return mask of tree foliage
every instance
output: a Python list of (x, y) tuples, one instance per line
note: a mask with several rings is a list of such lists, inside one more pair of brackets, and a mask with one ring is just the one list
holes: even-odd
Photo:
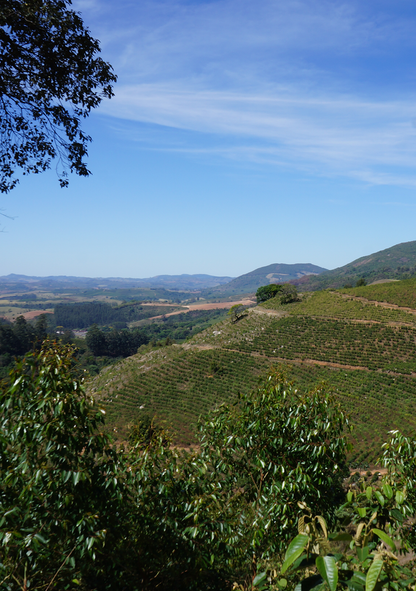
[(98, 41), (91, 36), (78, 13), (70, 9), (72, 0), (2, 0), (0, 7), (0, 130), (1, 138), (0, 161), (0, 192), (7, 192), (16, 186), (17, 181), (16, 170), (21, 169), (23, 174), (38, 173), (50, 168), (52, 160), (56, 158), (60, 184), (66, 187), (68, 170), (83, 176), (89, 175), (85, 160), (88, 144), (92, 139), (81, 129), (81, 122), (104, 98), (113, 96), (112, 85), (116, 80), (110, 65), (97, 56), (100, 50)]
[(280, 298), (280, 303), (282, 304), (286, 304), (298, 301), (298, 293), (296, 287), (293, 285), (288, 283), (283, 285)]
[(258, 304), (266, 301), (272, 298), (277, 297), (280, 301), (281, 304), (286, 304), (298, 301), (298, 294), (297, 290), (295, 286), (289, 283), (285, 283), (280, 285), (272, 284), (258, 288), (256, 295), (257, 302)]
[(29, 352), (34, 345), (41, 342), (47, 336), (47, 322), (46, 315), (41, 314), (37, 319), (34, 325), (29, 324), (23, 316), (18, 316), (15, 322), (11, 324), (5, 323), (0, 325), (0, 355), (9, 358), (12, 356), (21, 356)]
[(305, 504), (301, 504), (305, 514), (299, 519), (298, 528), (299, 534), (292, 540), (286, 551), (280, 574), (264, 572), (265, 577), (269, 579), (270, 589), (278, 589), (285, 586), (313, 590), (329, 589), (335, 591), (348, 588), (360, 591), (372, 591), (376, 589), (413, 590), (416, 582), (416, 568), (411, 556), (404, 560), (400, 555), (415, 549), (414, 521), (415, 503), (414, 489), (415, 485), (414, 462), (416, 450), (416, 442), (394, 430), (386, 444), (382, 460), (388, 471), (378, 486), (367, 486), (363, 480), (354, 489), (350, 488), (343, 503), (337, 510), (337, 529), (332, 534), (328, 532), (326, 521), (322, 516), (315, 516)]
[(53, 588), (62, 588), (77, 576), (93, 582), (106, 575), (106, 552), (115, 542), (123, 509), (124, 486), (119, 478), (119, 466), (116, 454), (109, 445), (108, 438), (98, 431), (103, 422), (103, 416), (83, 391), (80, 382), (71, 375), (71, 348), (46, 343), (40, 353), (30, 355), (16, 366), (11, 375), (11, 386), (1, 393), (1, 470), (0, 503), (2, 518), (0, 523), (1, 555), (0, 577), (7, 582), (7, 589), (36, 588), (49, 582)]
[[(200, 423), (200, 450), (186, 452), (172, 448), (166, 431), (149, 418), (132, 425), (129, 449), (111, 447), (109, 436), (103, 434), (103, 415), (72, 373), (72, 348), (46, 342), (41, 350), (16, 365), (9, 386), (4, 386), (0, 396), (0, 588), (9, 591), (32, 589), (136, 590), (207, 589), (278, 589), (282, 588), (321, 589), (413, 589), (415, 579), (411, 567), (400, 567), (394, 548), (399, 543), (404, 550), (415, 548), (414, 525), (406, 521), (415, 514), (415, 441), (394, 432), (385, 448), (384, 462), (389, 470), (381, 487), (360, 487), (345, 494), (342, 488), (346, 446), (343, 430), (348, 424), (345, 415), (323, 385), (308, 393), (299, 393), (281, 371), (272, 372), (253, 394), (239, 397), (234, 406), (223, 405)], [(347, 542), (339, 552), (336, 543)]]
[(217, 541), (216, 555), (224, 540), (224, 531), (229, 540), (227, 560), (254, 565), (259, 560), (280, 552), (294, 530), (300, 512), (296, 501), (306, 501), (333, 522), (335, 509), (342, 495), (342, 481), (346, 465), (346, 443), (343, 432), (348, 422), (343, 412), (323, 386), (312, 392), (299, 394), (281, 371), (270, 373), (266, 382), (250, 395), (241, 397), (236, 406), (223, 405), (201, 425), (202, 464), (205, 468), (204, 477), (211, 494), (204, 504), (195, 503), (196, 536), (204, 535)]
[(228, 314), (231, 318), (231, 321), (234, 323), (241, 319), (242, 318), (247, 315), (247, 307), (242, 304), (235, 304), (229, 309)]
[(258, 288), (256, 294), (257, 303), (261, 303), (276, 296), (282, 289), (282, 285), (272, 284), (264, 286)]
[(149, 339), (140, 329), (128, 330), (118, 330), (114, 329), (109, 332), (103, 332), (94, 324), (87, 333), (86, 340), (88, 346), (94, 355), (99, 356), (122, 357), (127, 357), (135, 354), (140, 346), (148, 343)]

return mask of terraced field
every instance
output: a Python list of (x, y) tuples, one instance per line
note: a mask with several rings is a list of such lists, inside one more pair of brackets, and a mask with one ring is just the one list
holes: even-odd
[(285, 307), (273, 300), (250, 311), (246, 316), (234, 324), (227, 319), (197, 335), (187, 344), (168, 347), (142, 356), (136, 355), (99, 375), (90, 386), (106, 407), (109, 426), (120, 440), (127, 438), (129, 426), (145, 414), (156, 415), (174, 428), (177, 444), (188, 445), (196, 443), (195, 432), (198, 417), (222, 402), (235, 400), (239, 392), (246, 392), (256, 387), (259, 378), (272, 365), (281, 363), (290, 364), (290, 374), (302, 387), (311, 388), (324, 380), (350, 415), (355, 428), (350, 437), (353, 447), (350, 460), (352, 465), (364, 467), (375, 462), (389, 430), (397, 428), (409, 434), (416, 426), (416, 317), (410, 310), (390, 309), (373, 302), (355, 300), (350, 294), (324, 291), (307, 296), (300, 302)]
[(123, 440), (128, 436), (128, 427), (145, 413), (155, 414), (161, 419), (166, 420), (176, 434), (176, 440), (179, 444), (188, 445), (194, 443), (198, 417), (224, 401), (230, 401), (240, 393), (246, 393), (257, 386), (260, 374), (264, 373), (270, 364), (265, 358), (261, 360), (234, 352), (220, 351), (215, 349), (183, 348), (179, 346), (172, 346), (161, 351), (155, 351), (138, 360), (134, 357), (124, 361), (121, 366), (114, 366), (94, 381), (94, 390), (107, 410), (107, 422), (115, 432), (117, 438)]
[(346, 289), (340, 291), (347, 294), (364, 297), (369, 300), (380, 302), (385, 302), (399, 306), (416, 309), (416, 278), (404, 280), (371, 285), (363, 287)]

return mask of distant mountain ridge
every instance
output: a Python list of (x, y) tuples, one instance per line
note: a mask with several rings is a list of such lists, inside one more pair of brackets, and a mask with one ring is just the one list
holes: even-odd
[(29, 288), (45, 289), (49, 288), (86, 289), (99, 288), (103, 289), (126, 288), (162, 288), (176, 290), (199, 290), (212, 287), (230, 282), (233, 278), (231, 277), (220, 277), (203, 274), (162, 275), (142, 279), (113, 277), (107, 278), (94, 278), (70, 276), (50, 276), (44, 277), (30, 276), (15, 274), (8, 274), (10, 275), (0, 277), (0, 287), (11, 287), (16, 286), (19, 290), (23, 287)]
[(261, 286), (269, 284), (290, 282), (296, 285), (302, 291), (314, 291), (328, 288), (339, 288), (349, 284), (353, 286), (360, 279), (365, 279), (367, 283), (385, 279), (404, 279), (416, 276), (416, 241), (409, 241), (359, 258), (341, 267), (331, 270), (309, 263), (286, 264), (276, 263), (261, 267), (235, 278), (224, 276), (212, 276), (204, 274), (161, 275), (150, 278), (140, 279), (115, 277), (107, 278), (94, 278), (67, 276), (57, 276), (41, 277), (12, 274), (0, 278), (0, 291), (29, 291), (33, 289), (120, 289), (139, 288), (192, 291), (205, 298), (225, 297), (254, 292)]
[(315, 291), (328, 288), (338, 288), (348, 285), (354, 286), (358, 279), (363, 279), (368, 283), (385, 279), (405, 279), (416, 276), (416, 241), (409, 241), (391, 247), (359, 258), (343, 266), (330, 271), (326, 271), (318, 276), (312, 276), (295, 279), (291, 281), (302, 291)]

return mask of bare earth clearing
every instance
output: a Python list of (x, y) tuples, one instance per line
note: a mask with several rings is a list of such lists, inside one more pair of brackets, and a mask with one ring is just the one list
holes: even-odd
[(53, 314), (53, 309), (51, 310), (33, 310), (26, 313), (22, 314), (26, 320), (30, 320), (34, 318), (43, 314)]
[[(246, 306), (253, 305), (256, 301), (249, 299), (243, 299), (235, 301), (229, 302), (207, 303), (201, 303), (191, 304), (184, 307), (185, 309), (165, 314), (152, 317), (151, 319), (155, 319), (172, 316), (197, 310), (230, 309), (233, 305), (240, 304)], [(173, 306), (170, 304), (166, 304), (166, 306)]]

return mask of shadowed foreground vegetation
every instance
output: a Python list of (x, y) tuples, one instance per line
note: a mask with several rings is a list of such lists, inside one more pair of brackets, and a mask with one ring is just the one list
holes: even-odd
[(415, 475), (416, 441), (391, 432), (382, 460), (388, 472), (380, 482), (354, 484), (347, 493), (342, 483), (348, 472), (346, 462), (348, 419), (336, 399), (324, 385), (310, 390), (295, 387), (280, 370), (271, 372), (255, 391), (238, 396), (233, 404), (220, 406), (199, 423), (198, 450), (189, 453), (171, 447), (168, 433), (150, 421), (137, 422), (130, 431), (130, 446), (115, 448), (102, 430), (105, 418), (93, 398), (87, 397), (79, 380), (72, 374), (72, 348), (45, 342), (39, 353), (32, 354), (15, 367), (8, 387), (3, 387), (0, 398), (1, 411), (0, 552), (0, 588), (12, 591), (51, 589), (115, 590), (180, 589), (212, 590), (343, 589), (414, 589), (414, 563), (398, 561), (398, 553), (416, 549), (415, 527), (409, 519), (416, 511)]

